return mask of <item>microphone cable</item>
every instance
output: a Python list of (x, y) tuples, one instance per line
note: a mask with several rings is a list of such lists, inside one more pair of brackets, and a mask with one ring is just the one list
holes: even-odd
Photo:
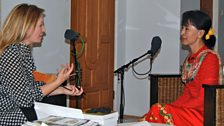
[(152, 68), (153, 56), (151, 56), (150, 59), (150, 68), (147, 72), (143, 73), (139, 73), (135, 70), (134, 66), (136, 65), (134, 64), (132, 64), (132, 68), (133, 72), (137, 75), (144, 76), (142, 75), (147, 75), (151, 72)]
[[(80, 50), (79, 50), (77, 54), (77, 58), (79, 58), (82, 54), (85, 47), (85, 42), (82, 36), (80, 35), (79, 37), (82, 45)], [(74, 55), (73, 51), (71, 54), (74, 56)]]
[(154, 36), (156, 37), (153, 37), (151, 44), (151, 50), (148, 51), (148, 54), (152, 54), (150, 56), (150, 69), (145, 73), (139, 73), (134, 69), (134, 65), (136, 64), (132, 64), (132, 69), (135, 74), (140, 75), (147, 75), (151, 72), (152, 68), (152, 64), (153, 62), (154, 56), (158, 51), (161, 47), (162, 40), (161, 39), (159, 36)]

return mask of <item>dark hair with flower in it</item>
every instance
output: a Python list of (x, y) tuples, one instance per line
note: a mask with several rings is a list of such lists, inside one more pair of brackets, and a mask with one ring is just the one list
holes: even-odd
[(207, 35), (212, 26), (212, 22), (210, 17), (205, 13), (199, 10), (190, 10), (192, 11), (187, 11), (183, 13), (182, 18), (181, 26), (186, 26), (190, 24), (194, 26), (199, 30), (204, 30), (205, 32), (202, 38), (203, 41), (208, 48), (213, 49), (215, 45), (216, 40), (216, 36), (214, 35), (210, 35), (208, 40), (207, 38), (206, 40), (206, 35)]

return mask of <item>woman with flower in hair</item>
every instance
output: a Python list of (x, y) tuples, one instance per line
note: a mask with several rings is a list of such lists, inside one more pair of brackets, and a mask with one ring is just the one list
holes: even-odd
[(73, 96), (77, 96), (83, 93), (82, 87), (80, 90), (73, 85), (68, 85), (65, 87), (59, 86), (68, 79), (72, 71), (74, 66), (68, 64), (62, 65), (62, 68), (60, 69), (56, 78), (46, 83), (42, 81), (36, 81), (34, 77), (33, 73), (36, 69), (31, 52), (31, 48), (33, 44), (41, 43), (46, 30), (44, 24), (44, 10), (34, 5), (23, 4), (19, 4), (13, 8), (7, 17), (1, 29), (0, 36), (0, 126), (18, 126), (23, 124), (27, 121), (32, 121), (37, 119), (36, 113), (34, 109), (34, 101), (41, 101), (45, 97), (53, 95), (64, 94)]
[(164, 104), (156, 103), (150, 108), (149, 112), (145, 114), (145, 120), (149, 122), (163, 123), (178, 126), (203, 126), (204, 120), (204, 89), (202, 88), (202, 84), (212, 84), (210, 85), (221, 83), (222, 78), (221, 75), (222, 70), (220, 69), (221, 63), (219, 55), (213, 50), (215, 45), (216, 38), (214, 34), (214, 29), (212, 29), (212, 22), (209, 16), (201, 11), (197, 10), (190, 11), (186, 11), (182, 16), (181, 29), (181, 41), (184, 46), (188, 46), (190, 50), (189, 54), (186, 58), (182, 67), (182, 81), (185, 85), (184, 89), (183, 94), (172, 103), (168, 104)]

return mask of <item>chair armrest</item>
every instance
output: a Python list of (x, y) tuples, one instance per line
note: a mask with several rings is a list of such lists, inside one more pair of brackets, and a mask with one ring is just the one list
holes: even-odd
[(216, 89), (220, 89), (224, 88), (224, 85), (216, 84), (216, 85), (202, 84), (202, 87), (206, 89), (207, 87), (207, 89), (211, 88), (209, 89), (215, 88)]
[(218, 124), (216, 123), (220, 123), (218, 119), (216, 118), (220, 118), (219, 115), (219, 109), (217, 112), (218, 106), (219, 105), (221, 104), (217, 104), (217, 101), (219, 101), (219, 96), (221, 92), (224, 92), (224, 85), (213, 85), (203, 84), (202, 86), (204, 89), (204, 126), (214, 126)]

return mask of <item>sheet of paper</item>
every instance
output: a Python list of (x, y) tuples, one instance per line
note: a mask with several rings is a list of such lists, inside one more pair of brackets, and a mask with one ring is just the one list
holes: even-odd
[(35, 102), (35, 108), (37, 115), (38, 119), (46, 118), (47, 117), (51, 115), (58, 116), (73, 118), (85, 119), (84, 118), (84, 116), (82, 110), (73, 108), (64, 107), (56, 105), (47, 104), (45, 103)]

